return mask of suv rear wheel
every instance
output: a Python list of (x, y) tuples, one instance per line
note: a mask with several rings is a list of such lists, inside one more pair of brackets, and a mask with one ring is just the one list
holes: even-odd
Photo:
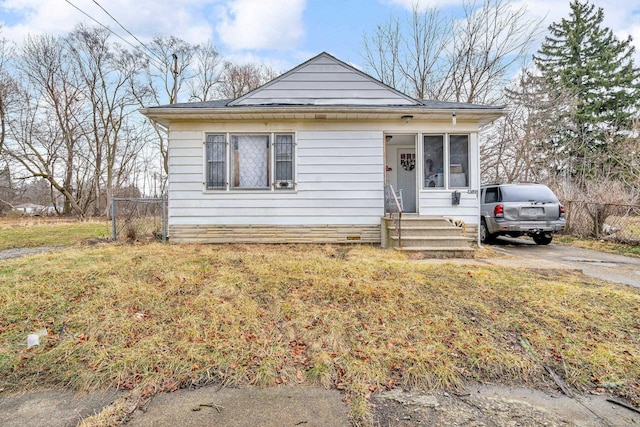
[(546, 233), (540, 233), (532, 235), (532, 237), (534, 241), (537, 245), (546, 245), (550, 244), (553, 238), (552, 234)]
[(487, 225), (484, 219), (481, 220), (480, 229), (480, 237), (481, 243), (491, 243), (495, 241), (496, 236), (490, 233), (488, 229)]

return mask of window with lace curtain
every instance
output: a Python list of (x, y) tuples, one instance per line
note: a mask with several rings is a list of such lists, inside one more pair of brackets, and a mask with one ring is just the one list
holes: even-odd
[(206, 134), (206, 189), (239, 190), (245, 189), (262, 190), (274, 189), (278, 190), (294, 188), (294, 138), (292, 134)]

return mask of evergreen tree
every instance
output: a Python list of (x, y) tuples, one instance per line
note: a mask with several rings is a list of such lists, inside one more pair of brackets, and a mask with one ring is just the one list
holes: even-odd
[(557, 150), (567, 157), (571, 173), (588, 177), (615, 169), (610, 155), (620, 142), (628, 137), (633, 117), (637, 115), (640, 98), (640, 70), (634, 66), (632, 56), (634, 52), (630, 37), (622, 41), (618, 40), (609, 28), (603, 27), (604, 11), (600, 8), (596, 9), (594, 5), (573, 0), (571, 4), (570, 18), (549, 26), (549, 33), (534, 60), (542, 77), (550, 88), (571, 94), (574, 98), (574, 108), (557, 112), (571, 121), (574, 125), (560, 130), (553, 144)]

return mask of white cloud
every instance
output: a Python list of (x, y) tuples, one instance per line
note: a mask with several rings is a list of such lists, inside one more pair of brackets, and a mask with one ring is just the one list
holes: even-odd
[[(264, 62), (277, 63), (281, 66), (295, 61), (308, 59), (308, 47), (302, 43), (310, 41), (311, 35), (305, 36), (305, 18), (308, 24), (331, 31), (339, 31), (329, 16), (343, 13), (338, 5), (340, 0), (326, 2), (327, 14), (322, 16), (327, 22), (318, 23), (315, 16), (303, 16), (308, 0), (96, 0), (129, 30), (144, 42), (157, 35), (173, 35), (192, 43), (199, 43), (211, 39), (225, 56), (253, 54)], [(70, 2), (100, 21), (131, 42), (136, 43), (91, 0), (0, 0), (0, 23), (3, 27), (0, 36), (19, 42), (28, 34), (66, 34), (80, 22), (95, 25), (91, 20), (72, 6)], [(636, 51), (636, 63), (640, 65), (640, 5), (637, 1), (603, 0), (593, 0), (597, 7), (604, 7), (605, 24), (612, 29), (618, 38), (623, 39), (632, 34)], [(569, 15), (569, 0), (507, 0), (516, 7), (526, 4), (530, 19), (545, 17), (542, 34), (547, 34), (546, 27), (552, 22), (558, 22)], [(418, 0), (420, 7), (437, 7), (449, 11), (460, 5), (463, 0)], [(416, 0), (377, 0), (378, 4), (403, 8), (409, 11)], [(366, 15), (349, 17), (355, 25), (372, 27), (378, 22), (361, 22)], [(319, 49), (328, 50), (338, 48), (324, 43)], [(354, 40), (345, 40), (346, 46)], [(312, 54), (318, 53), (314, 47)], [(314, 36), (322, 38), (322, 34)]]
[[(192, 43), (203, 42), (212, 37), (213, 27), (205, 18), (206, 12), (216, 1), (206, 0), (182, 0), (178, 1), (166, 0), (98, 0), (99, 4), (105, 9), (126, 28), (142, 40), (148, 40), (157, 35), (174, 35)], [(92, 0), (70, 0), (70, 3), (64, 0), (0, 0), (0, 22), (4, 26), (2, 36), (18, 42), (22, 41), (27, 34), (47, 34), (56, 35), (68, 33), (79, 23), (86, 23), (90, 25), (98, 25), (88, 15), (130, 41), (133, 39)]]
[(411, 11), (416, 4), (419, 10), (423, 10), (429, 8), (436, 8), (438, 9), (446, 7), (453, 7), (462, 5), (464, 2), (464, 0), (379, 0), (381, 3), (404, 8)]
[(262, 49), (287, 50), (296, 48), (301, 42), (304, 35), (304, 29), (302, 21), (302, 16), (305, 5), (305, 0), (233, 0), (219, 8), (221, 22), (217, 27), (217, 31), (223, 44), (232, 50), (251, 49)]

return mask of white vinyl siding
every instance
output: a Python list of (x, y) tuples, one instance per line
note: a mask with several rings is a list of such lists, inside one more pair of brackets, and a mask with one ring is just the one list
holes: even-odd
[[(477, 224), (479, 219), (479, 150), (477, 133), (479, 124), (499, 115), (495, 110), (465, 119), (462, 113), (454, 124), (449, 111), (430, 110), (420, 102), (391, 88), (328, 54), (323, 53), (261, 87), (221, 107), (160, 109), (157, 117), (169, 127), (169, 227), (176, 231), (177, 241), (206, 241), (226, 229), (225, 241), (234, 241), (233, 233), (252, 235), (257, 228), (261, 237), (280, 235), (274, 241), (282, 242), (293, 236), (302, 240), (327, 239), (375, 241), (380, 229), (380, 219), (384, 214), (385, 156), (385, 135), (415, 135), (417, 212), (422, 216), (443, 216), (462, 220), (470, 224)], [(425, 189), (424, 135), (457, 135), (468, 134), (466, 187), (455, 189), (448, 174), (440, 188)], [(445, 139), (441, 155), (443, 174), (453, 169), (464, 169), (464, 158), (455, 162), (449, 158), (449, 139)], [(215, 142), (224, 139), (225, 148), (207, 149), (208, 138)], [(451, 205), (452, 191), (460, 191), (460, 205)], [(402, 115), (415, 114), (412, 121), (401, 120)], [(248, 177), (247, 170), (258, 171), (252, 179)], [(146, 109), (148, 117), (154, 117), (152, 109)]]
[[(172, 146), (170, 152), (170, 164), (175, 167), (170, 174), (170, 190), (169, 219), (170, 225), (325, 225), (360, 225), (375, 226), (379, 225), (383, 210), (383, 131), (344, 130), (320, 131), (299, 131), (291, 136), (291, 140), (295, 139), (295, 148), (290, 146), (295, 163), (296, 188), (288, 191), (241, 190), (233, 191), (207, 191), (202, 172), (203, 151), (198, 157), (190, 158), (196, 152), (185, 146), (190, 135), (179, 131), (172, 131)], [(273, 150), (274, 163), (278, 169), (277, 151)], [(286, 156), (280, 158), (283, 169), (288, 161)], [(242, 128), (228, 135), (243, 135)], [(198, 140), (191, 140), (192, 145), (198, 144)], [(279, 141), (284, 144), (288, 142), (286, 138)], [(287, 135), (287, 133), (276, 133), (273, 135)]]

